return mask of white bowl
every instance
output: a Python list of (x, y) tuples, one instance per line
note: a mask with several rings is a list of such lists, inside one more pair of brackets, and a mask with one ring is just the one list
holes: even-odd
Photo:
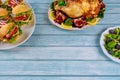
[[(56, 23), (54, 20), (50, 19), (49, 14), (52, 10), (49, 8), (48, 11), (48, 17), (51, 23), (56, 26), (62, 29), (67, 30), (82, 30), (86, 29), (90, 27), (92, 27), (94, 26), (86, 25), (85, 26), (81, 28), (77, 28), (73, 27), (72, 29), (67, 29), (63, 28), (60, 24)], [(102, 19), (98, 18), (99, 21)]]
[(32, 23), (31, 21), (28, 25), (22, 26), (21, 27), (23, 28), (21, 28), (23, 32), (22, 36), (21, 34), (20, 37), (16, 42), (12, 44), (1, 42), (0, 43), (0, 50), (5, 50), (14, 48), (22, 44), (28, 40), (33, 33), (35, 28), (36, 21), (35, 14), (31, 6), (28, 2), (25, 1), (26, 4), (32, 9), (33, 17)]
[(120, 26), (115, 26), (117, 27), (113, 27), (109, 28), (102, 33), (100, 40), (100, 45), (105, 55), (112, 60), (116, 62), (120, 63), (120, 59), (117, 58), (108, 53), (108, 52), (104, 46), (105, 42), (105, 40), (104, 42), (105, 36), (103, 35), (108, 34), (109, 34), (109, 30), (117, 28), (120, 28)]

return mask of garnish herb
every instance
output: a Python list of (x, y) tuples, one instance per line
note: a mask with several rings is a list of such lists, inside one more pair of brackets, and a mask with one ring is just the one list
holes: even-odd
[(58, 0), (58, 5), (61, 6), (66, 6), (67, 4), (64, 0), (60, 0), (59, 2)]
[(98, 15), (98, 17), (103, 18), (104, 18), (104, 15), (105, 9), (104, 9), (100, 10), (100, 11)]
[(54, 2), (52, 2), (52, 4), (50, 6), (51, 9), (54, 10)]
[(64, 24), (69, 25), (67, 26), (72, 26), (73, 24), (72, 19), (70, 18), (68, 18), (66, 19)]

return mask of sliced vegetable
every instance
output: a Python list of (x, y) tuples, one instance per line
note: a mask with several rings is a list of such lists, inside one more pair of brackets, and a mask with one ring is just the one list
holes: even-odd
[(54, 11), (50, 11), (49, 14), (48, 14), (50, 19), (55, 20), (55, 12)]
[(22, 31), (20, 27), (17, 27), (18, 29), (17, 33), (12, 36), (9, 40), (9, 44), (10, 42), (11, 44), (15, 42), (18, 36), (20, 36), (22, 33)]
[(86, 22), (90, 25), (93, 26), (97, 24), (98, 24), (98, 18), (96, 18), (92, 19), (93, 20)]
[(15, 17), (16, 22), (17, 21), (19, 21), (23, 20), (24, 21), (28, 19), (28, 15), (25, 14), (17, 17)]
[(63, 29), (72, 29), (72, 26), (69, 26), (63, 23), (61, 25)]
[(25, 24), (28, 24), (31, 19), (32, 21), (32, 13), (30, 9), (29, 11), (28, 11), (18, 14), (14, 17), (15, 19), (15, 23), (19, 26), (21, 26)]

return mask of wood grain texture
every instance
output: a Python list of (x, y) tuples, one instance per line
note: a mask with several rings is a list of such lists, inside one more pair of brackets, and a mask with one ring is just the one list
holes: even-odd
[(15, 76), (20, 75), (25, 76), (30, 75), (28, 76), (32, 75), (45, 76), (45, 75), (52, 76), (56, 76), (54, 75), (59, 76), (85, 76), (83, 75), (89, 76), (87, 75), (92, 76), (102, 76), (104, 75), (109, 76), (120, 75), (119, 65), (120, 66), (118, 63), (115, 63), (111, 61), (0, 61), (0, 74), (1, 76), (8, 75), (17, 75)]
[[(47, 61), (45, 60), (56, 61), (54, 60), (59, 61), (65, 61), (63, 60), (69, 61), (86, 60), (110, 60), (102, 53), (104, 52), (102, 52), (100, 47), (19, 47), (11, 50), (3, 51), (0, 52), (0, 60), (11, 60), (9, 61), (13, 60), (11, 61), (15, 60), (13, 61), (18, 60), (29, 60), (27, 61), (31, 60), (29, 61), (34, 60), (43, 60)], [(19, 51), (19, 53), (15, 53), (18, 51)], [(65, 52), (66, 51), (68, 52)]]
[(31, 38), (26, 42), (20, 46), (16, 48), (10, 50), (0, 51), (0, 80), (120, 80), (120, 70), (119, 68), (120, 64), (116, 63), (112, 61), (107, 57), (104, 54), (101, 49), (99, 45), (100, 34), (107, 28), (115, 26), (120, 25), (120, 0), (103, 0), (106, 4), (107, 8), (106, 9), (105, 18), (100, 21), (98, 25), (95, 26), (85, 30), (79, 31), (68, 31), (60, 29), (50, 23), (47, 16), (47, 12), (50, 4), (53, 0), (28, 0), (28, 1), (32, 6), (35, 12), (37, 20), (36, 28)]
[(108, 28), (112, 27), (119, 26), (119, 24), (114, 24), (110, 25), (112, 24), (104, 25), (97, 25), (93, 27), (91, 27), (87, 29), (79, 31), (71, 31), (63, 30), (51, 24), (52, 25), (36, 25), (36, 28), (34, 32), (35, 35), (47, 35), (45, 34), (50, 35), (80, 35), (78, 36), (85, 35), (102, 35), (100, 34)]
[(92, 35), (51, 35), (53, 36), (49, 35), (33, 35), (27, 42), (22, 45), (25, 46), (23, 45), (28, 46), (34, 46), (32, 47), (39, 46), (44, 46), (42, 47), (47, 46), (57, 46), (55, 47), (59, 46), (57, 47), (61, 46), (65, 47), (63, 46), (69, 46), (67, 47), (72, 46), (79, 46), (77, 47), (81, 46), (85, 47), (86, 46), (99, 46), (99, 37), (101, 36), (97, 35), (92, 36), (94, 35), (90, 36)]
[(0, 77), (1, 80), (119, 80), (120, 78), (120, 77), (46, 77), (32, 76), (26, 76), (22, 77), (24, 76), (20, 76), (14, 77), (15, 76), (9, 77), (10, 76), (6, 77)]

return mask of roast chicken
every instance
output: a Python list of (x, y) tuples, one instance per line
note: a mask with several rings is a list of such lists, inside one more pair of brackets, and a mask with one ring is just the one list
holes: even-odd
[[(82, 16), (87, 16), (88, 18), (92, 18), (98, 15), (101, 7), (100, 5), (100, 1), (98, 0), (63, 0), (67, 3), (66, 6), (59, 6), (57, 3), (54, 7), (54, 9), (57, 11), (61, 11), (67, 15), (68, 16), (72, 18), (78, 18)], [(60, 0), (55, 0), (58, 1)]]

